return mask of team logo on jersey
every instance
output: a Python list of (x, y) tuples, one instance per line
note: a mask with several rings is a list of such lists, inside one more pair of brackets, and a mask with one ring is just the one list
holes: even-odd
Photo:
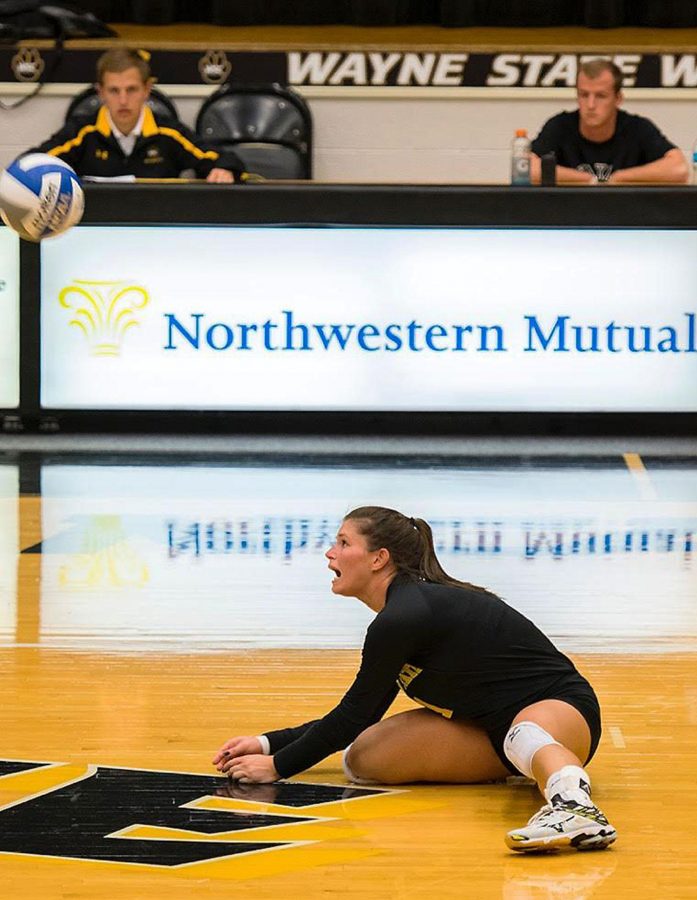
[(0, 778), (4, 794), (21, 796), (0, 808), (0, 853), (5, 853), (168, 868), (180, 867), (355, 835), (335, 823), (346, 800), (364, 800), (403, 792), (380, 789), (288, 782), (259, 785), (236, 785), (224, 777), (90, 765), (80, 766), (0, 759)]
[(159, 149), (157, 146), (152, 146), (147, 149), (146, 154), (144, 161), (146, 165), (149, 164), (160, 164), (164, 161)]
[(221, 85), (226, 81), (230, 74), (232, 66), (225, 52), (217, 50), (208, 50), (199, 61), (198, 66), (199, 72), (203, 81), (207, 84), (216, 85)]
[(600, 162), (596, 162), (592, 164), (585, 163), (581, 164), (577, 167), (578, 171), (583, 171), (597, 178), (598, 182), (607, 182), (612, 174), (613, 170), (612, 164)]
[(131, 328), (139, 327), (142, 312), (149, 302), (149, 293), (143, 286), (126, 281), (76, 280), (61, 290), (58, 298), (60, 305), (73, 315), (68, 324), (82, 332), (88, 342), (91, 356), (120, 356), (125, 337)]

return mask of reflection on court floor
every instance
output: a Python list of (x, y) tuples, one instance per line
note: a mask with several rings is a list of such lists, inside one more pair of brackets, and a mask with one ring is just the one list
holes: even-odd
[[(697, 802), (694, 749), (697, 741), (697, 578), (693, 546), (697, 504), (695, 460), (484, 460), (270, 461), (245, 459), (175, 465), (169, 460), (66, 460), (54, 456), (43, 461), (20, 459), (0, 465), (0, 856), (3, 897), (88, 900), (245, 897), (437, 898), (516, 900), (593, 900), (650, 897), (694, 897), (693, 811)], [(590, 768), (595, 798), (618, 829), (619, 842), (603, 853), (518, 858), (502, 844), (507, 829), (525, 822), (541, 803), (529, 784), (348, 786), (337, 754), (285, 784), (234, 787), (218, 776), (209, 761), (222, 742), (237, 733), (255, 734), (317, 718), (336, 704), (357, 669), (361, 639), (371, 615), (359, 602), (331, 594), (324, 553), (345, 511), (365, 502), (390, 505), (431, 521), (443, 565), (454, 575), (490, 586), (543, 627), (591, 680), (601, 700), (605, 732)], [(390, 714), (411, 706), (400, 696)]]
[[(208, 465), (182, 466), (44, 465), (41, 476), (41, 541), (22, 548), (24, 554), (41, 553), (40, 624), (36, 640), (43, 646), (181, 649), (264, 647), (345, 648), (358, 646), (371, 614), (360, 604), (331, 595), (324, 554), (346, 510), (369, 502), (387, 505), (427, 519), (432, 525), (440, 558), (454, 576), (490, 587), (531, 618), (568, 650), (688, 649), (697, 645), (694, 600), (697, 590), (693, 545), (697, 519), (697, 479), (691, 466), (647, 469), (640, 480), (620, 461), (583, 466), (460, 465)], [(10, 628), (13, 590), (8, 581), (0, 611), (0, 621)], [(12, 550), (12, 524), (3, 525), (4, 545)]]
[(0, 465), (0, 641), (14, 640), (17, 614), (17, 556), (19, 549), (18, 514), (18, 504), (19, 482), (17, 465)]

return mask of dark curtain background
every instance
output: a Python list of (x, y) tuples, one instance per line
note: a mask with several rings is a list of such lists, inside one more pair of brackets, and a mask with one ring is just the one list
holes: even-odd
[(487, 26), (552, 26), (575, 25), (598, 28), (629, 26), (658, 27), (697, 27), (697, 0), (84, 0), (76, 6), (93, 13), (104, 22), (132, 22), (142, 24), (168, 24), (178, 22), (201, 22), (221, 25), (312, 24), (390, 25), (411, 24), (437, 24), (448, 27)]

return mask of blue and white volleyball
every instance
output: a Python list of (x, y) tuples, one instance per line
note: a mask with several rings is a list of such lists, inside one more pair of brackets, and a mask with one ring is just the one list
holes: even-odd
[(84, 194), (79, 180), (73, 169), (63, 161), (47, 154), (36, 153), (20, 157), (0, 174), (0, 214), (4, 222), (24, 239), (36, 242), (63, 233), (81, 220), (84, 209)]

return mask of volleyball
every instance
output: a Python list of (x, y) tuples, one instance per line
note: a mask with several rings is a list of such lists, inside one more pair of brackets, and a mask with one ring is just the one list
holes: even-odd
[(24, 239), (36, 242), (63, 233), (80, 221), (84, 208), (84, 196), (80, 182), (75, 172), (68, 164), (53, 156), (37, 153), (20, 157), (0, 174), (0, 214), (4, 222)]

